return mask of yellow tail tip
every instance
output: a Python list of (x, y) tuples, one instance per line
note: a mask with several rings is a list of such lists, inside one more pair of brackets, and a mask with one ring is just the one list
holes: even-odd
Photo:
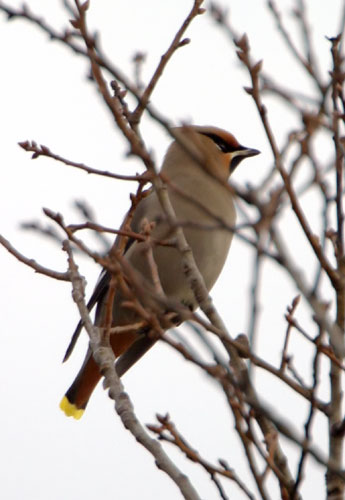
[(66, 416), (70, 417), (71, 416), (76, 419), (79, 420), (82, 416), (84, 412), (84, 409), (77, 408), (75, 405), (70, 402), (66, 396), (64, 396), (60, 403), (60, 409), (64, 412)]

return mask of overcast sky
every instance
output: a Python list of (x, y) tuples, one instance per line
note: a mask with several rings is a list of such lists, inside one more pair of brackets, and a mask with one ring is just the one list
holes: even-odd
[[(61, 361), (78, 318), (77, 308), (71, 300), (71, 285), (37, 275), (0, 248), (1, 282), (1, 315), (0, 384), (2, 401), (0, 419), (1, 497), (7, 500), (114, 499), (178, 499), (180, 494), (164, 473), (157, 470), (151, 457), (123, 427), (101, 385), (97, 388), (82, 420), (67, 419), (58, 408), (59, 401), (78, 371), (86, 350), (86, 333), (69, 362), (62, 366)], [(36, 220), (47, 223), (41, 207), (61, 212), (69, 223), (81, 220), (72, 205), (75, 199), (86, 200), (93, 206), (101, 223), (117, 228), (129, 204), (128, 194), (134, 186), (92, 176), (46, 159), (30, 160), (30, 155), (16, 146), (19, 141), (34, 139), (59, 154), (94, 167), (132, 175), (143, 170), (138, 160), (126, 159), (127, 145), (115, 128), (93, 85), (87, 80), (88, 64), (26, 21), (10, 21), (0, 12), (0, 42), (2, 49), (0, 94), (1, 124), (0, 197), (1, 213), (0, 232), (26, 255), (49, 267), (62, 271), (66, 269), (66, 256), (56, 244), (19, 228), (21, 222)], [(176, 125), (187, 120), (197, 124), (211, 124), (232, 131), (243, 145), (262, 150), (262, 155), (242, 164), (236, 173), (237, 183), (257, 182), (273, 163), (254, 103), (242, 88), (249, 83), (247, 74), (240, 68), (232, 44), (206, 14), (194, 21), (186, 35), (191, 38), (191, 44), (179, 50), (172, 59), (152, 98), (152, 103)], [(195, 368), (166, 346), (159, 344), (123, 379), (138, 415), (143, 423), (153, 423), (157, 412), (170, 414), (180, 430), (202, 454), (210, 459), (224, 458), (245, 477), (248, 473), (243, 463), (241, 446), (233, 430), (233, 422), (220, 391)], [(148, 53), (142, 79), (147, 81), (192, 5), (190, 0), (134, 0), (126, 2), (92, 0), (88, 16), (90, 26), (99, 31), (104, 49), (113, 63), (132, 77), (131, 59), (136, 50)], [(286, 85), (306, 84), (278, 37), (264, 0), (222, 0), (219, 4), (231, 6), (231, 20), (237, 30), (248, 34), (254, 56), (264, 60), (265, 69)], [(235, 239), (227, 266), (211, 294), (232, 335), (247, 330), (250, 255), (246, 247)], [(341, 2), (334, 0), (330, 2), (307, 1), (320, 64), (326, 70), (330, 68), (329, 44), (324, 36), (336, 36)], [(270, 311), (263, 311), (262, 324), (278, 331), (284, 331), (283, 314), (293, 295), (293, 289), (279, 290), (279, 273), (270, 277), (266, 285), (280, 292), (271, 294)], [(170, 455), (191, 479), (204, 500), (220, 498), (209, 477), (171, 448), (166, 447)], [(57, 29), (67, 25), (69, 16), (58, 1), (33, 0), (28, 2), (33, 12), (41, 14)], [(145, 139), (159, 164), (170, 140), (158, 125), (146, 119), (142, 125)], [(269, 109), (270, 117), (280, 140), (296, 118), (271, 100)], [(324, 498), (323, 476), (320, 472), (304, 482), (305, 498)], [(80, 269), (86, 277), (90, 294), (100, 269), (87, 259), (79, 259)], [(268, 360), (276, 360), (280, 353), (281, 341), (272, 337), (259, 345)], [(229, 483), (225, 488), (230, 498), (241, 498), (237, 487)], [(280, 7), (285, 13), (294, 5), (293, 1), (279, 0)], [(267, 394), (276, 389), (276, 383), (265, 379)], [(278, 408), (283, 414), (290, 404), (282, 399)], [(288, 454), (293, 457), (293, 446), (282, 441)], [(9, 6), (18, 6), (22, 2), (8, 1)]]

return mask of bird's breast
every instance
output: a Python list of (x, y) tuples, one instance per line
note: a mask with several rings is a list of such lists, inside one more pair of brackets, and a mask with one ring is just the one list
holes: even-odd
[[(223, 267), (227, 257), (233, 234), (231, 230), (235, 223), (236, 217), (234, 205), (231, 194), (225, 187), (218, 184), (208, 183), (195, 191), (191, 189), (187, 197), (171, 190), (169, 195), (176, 214), (177, 221), (183, 229), (187, 242), (191, 249), (197, 266), (204, 279), (207, 289), (211, 290)], [(185, 276), (182, 263), (182, 256), (177, 248), (166, 248), (157, 246), (154, 252), (162, 285), (167, 296), (196, 306), (194, 295)], [(169, 228), (163, 223), (161, 228), (157, 228), (157, 233), (169, 234)]]
[[(199, 181), (196, 185), (193, 176), (189, 179), (185, 177), (181, 183), (183, 190), (169, 187), (169, 196), (175, 212), (178, 224), (182, 228), (188, 244), (192, 251), (198, 268), (204, 279), (207, 289), (211, 290), (223, 267), (227, 257), (233, 234), (231, 230), (235, 223), (236, 215), (233, 201), (230, 191), (224, 186), (206, 176), (203, 183)], [(145, 201), (143, 215), (147, 220), (156, 222), (151, 235), (155, 242), (153, 250), (154, 259), (162, 287), (167, 297), (197, 307), (196, 300), (185, 275), (182, 256), (175, 243), (174, 231), (170, 226), (158, 200), (157, 196), (154, 192)], [(152, 283), (152, 272), (145, 250), (145, 245), (137, 242), (129, 249), (127, 257), (130, 262), (148, 281)], [(167, 244), (170, 240), (171, 246)]]

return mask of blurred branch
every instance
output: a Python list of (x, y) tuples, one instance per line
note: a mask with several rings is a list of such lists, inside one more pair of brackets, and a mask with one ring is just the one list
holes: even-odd
[(301, 34), (304, 42), (304, 52), (306, 55), (306, 59), (309, 67), (313, 69), (313, 74), (318, 75), (318, 81), (320, 81), (319, 73), (320, 74), (317, 64), (317, 59), (314, 52), (314, 45), (312, 39), (310, 27), (308, 21), (305, 0), (297, 0), (297, 7), (293, 11), (295, 15), (297, 20), (299, 21)]
[(315, 315), (314, 318), (321, 328), (326, 330), (332, 340), (333, 345), (335, 345), (338, 352), (344, 352), (344, 345), (342, 333), (338, 326), (334, 324), (332, 324), (327, 314), (327, 307), (325, 303), (321, 301), (317, 295), (313, 294), (309, 288), (305, 283), (304, 277), (302, 269), (298, 268), (292, 258), (287, 253), (287, 246), (276, 228), (272, 227), (270, 234), (271, 234), (272, 240), (282, 260), (284, 269), (290, 276), (299, 290), (308, 302)]
[(251, 295), (250, 293), (251, 300), (251, 304), (249, 304), (250, 309), (248, 325), (248, 336), (249, 342), (253, 350), (255, 350), (256, 338), (258, 327), (258, 318), (260, 310), (259, 300), (260, 294), (260, 279), (262, 272), (262, 266), (263, 262), (261, 249), (262, 247), (262, 234), (260, 231), (257, 237), (258, 243), (257, 250), (254, 255), (253, 268), (252, 274)]
[(251, 77), (253, 88), (246, 88), (247, 92), (253, 97), (259, 113), (268, 139), (271, 147), (277, 169), (281, 175), (287, 194), (288, 192), (292, 207), (308, 241), (320, 263), (334, 286), (338, 286), (339, 278), (337, 271), (333, 269), (326, 256), (323, 252), (318, 239), (313, 233), (311, 229), (308, 221), (297, 198), (296, 194), (293, 188), (290, 177), (284, 168), (281, 161), (281, 156), (272, 129), (268, 120), (266, 107), (262, 103), (259, 87), (259, 81), (258, 79), (262, 63), (261, 61), (255, 64), (252, 64), (249, 53), (249, 45), (247, 37), (245, 35), (235, 43), (239, 47), (238, 56), (239, 58), (247, 68)]
[(144, 84), (141, 77), (142, 68), (145, 62), (146, 58), (146, 54), (142, 52), (138, 51), (133, 55), (132, 61), (134, 66), (134, 79), (137, 90), (139, 93), (143, 91), (144, 85)]
[[(318, 348), (314, 357), (313, 364), (313, 384), (311, 397), (312, 397), (309, 410), (309, 414), (306, 422), (304, 426), (305, 430), (305, 434), (304, 441), (310, 445), (312, 438), (311, 433), (311, 429), (312, 423), (315, 418), (315, 408), (313, 403), (315, 396), (319, 383), (321, 356), (320, 357), (321, 352)], [(292, 495), (293, 499), (298, 489), (300, 484), (301, 484), (304, 473), (306, 459), (308, 454), (304, 448), (301, 453), (300, 460), (298, 466), (298, 470), (294, 488)], [(317, 347), (322, 340), (322, 331), (317, 339)]]
[(48, 238), (52, 241), (59, 244), (60, 247), (62, 243), (62, 239), (59, 234), (52, 225), (43, 225), (40, 221), (36, 221), (32, 220), (33, 221), (25, 221), (20, 223), (20, 228), (24, 230), (33, 231), (40, 235)]
[[(82, 215), (86, 220), (93, 224), (97, 224), (97, 219), (95, 213), (93, 209), (89, 204), (89, 203), (84, 200), (75, 200), (74, 205), (76, 208)], [(103, 250), (104, 248), (104, 253), (108, 252), (111, 246), (111, 243), (105, 235), (100, 231), (97, 230), (92, 232), (93, 236), (101, 243)]]
[(314, 64), (315, 60), (312, 53), (310, 45), (310, 37), (305, 16), (305, 10), (303, 2), (299, 0), (299, 10), (295, 10), (296, 18), (301, 21), (302, 32), (306, 43), (307, 54), (307, 58), (300, 54), (291, 37), (287, 29), (285, 28), (282, 17), (278, 10), (277, 6), (273, 0), (268, 0), (267, 4), (276, 22), (278, 29), (286, 43), (286, 45), (294, 57), (309, 74), (317, 85), (322, 93), (324, 92), (324, 87), (321, 82), (316, 68)]
[[(249, 359), (253, 365), (266, 371), (275, 377), (280, 379), (289, 387), (308, 401), (311, 401), (311, 395), (312, 389), (295, 382), (292, 378), (283, 373), (281, 369), (274, 366), (252, 352), (239, 338), (235, 340), (228, 340), (228, 343), (232, 345), (238, 352), (241, 357)], [(215, 365), (203, 361), (199, 356), (195, 357), (193, 351), (190, 351), (188, 346), (165, 336), (161, 339), (179, 352), (186, 359), (205, 371), (210, 376), (220, 381), (224, 380), (241, 389), (241, 385), (237, 382), (229, 368), (222, 359), (218, 358)], [(327, 416), (328, 414), (328, 404), (316, 398), (314, 398), (313, 403), (318, 409)], [(207, 330), (217, 334), (217, 330), (211, 328), (211, 326), (204, 325)], [(320, 348), (320, 351), (325, 354), (324, 350)], [(242, 397), (246, 399), (245, 392)], [(221, 332), (217, 335), (221, 336)]]
[[(333, 62), (333, 69), (331, 73), (332, 89), (333, 115), (332, 124), (335, 152), (336, 201), (337, 231), (335, 237), (335, 251), (336, 255), (338, 272), (342, 279), (337, 282), (334, 287), (336, 294), (336, 323), (344, 339), (345, 317), (345, 267), (344, 244), (344, 222), (343, 199), (343, 159), (344, 155), (340, 143), (339, 120), (344, 121), (344, 109), (339, 113), (338, 103), (342, 97), (342, 89), (344, 84), (343, 59), (339, 52), (341, 34), (330, 40), (331, 44), (331, 51)], [(331, 362), (330, 379), (330, 389), (331, 393), (329, 427), (330, 434), (329, 451), (330, 460), (334, 461), (340, 469), (343, 465), (344, 441), (344, 435), (333, 432), (333, 428), (339, 425), (343, 417), (343, 380), (342, 373), (337, 364)], [(345, 487), (345, 483), (329, 469), (326, 476), (328, 492), (338, 491), (339, 497), (344, 495)], [(343, 358), (344, 353), (335, 345), (331, 336), (330, 341), (335, 354), (339, 358)]]

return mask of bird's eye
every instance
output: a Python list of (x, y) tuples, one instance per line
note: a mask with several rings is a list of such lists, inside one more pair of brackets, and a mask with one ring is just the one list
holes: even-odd
[(221, 151), (225, 153), (228, 152), (228, 147), (226, 143), (224, 141), (220, 140), (221, 141), (214, 141), (216, 145)]
[(228, 144), (222, 139), (220, 137), (216, 136), (212, 137), (212, 138), (215, 144), (221, 151), (225, 153), (228, 152), (229, 148)]
[(231, 145), (222, 138), (216, 134), (210, 133), (204, 133), (202, 134), (210, 138), (220, 150), (224, 153), (232, 152), (235, 148), (232, 148)]

